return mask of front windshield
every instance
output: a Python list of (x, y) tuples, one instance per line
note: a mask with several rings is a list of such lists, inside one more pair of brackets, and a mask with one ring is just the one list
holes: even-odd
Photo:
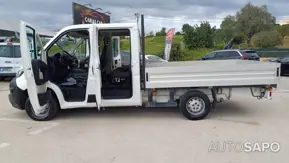
[(64, 35), (49, 49), (48, 54), (50, 56), (51, 56), (57, 53), (61, 53), (63, 51), (67, 51), (68, 53), (73, 55), (77, 57), (76, 58), (80, 59), (85, 57), (86, 55), (86, 40), (90, 39), (88, 33), (81, 31), (76, 31), (74, 32), (69, 32), (68, 34)]

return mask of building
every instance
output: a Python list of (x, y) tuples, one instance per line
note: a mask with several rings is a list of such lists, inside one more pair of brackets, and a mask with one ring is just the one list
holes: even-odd
[[(5, 18), (0, 17), (0, 42), (6, 39), (2, 39), (4, 38), (11, 37), (15, 37), (17, 33), (18, 35), (20, 31), (20, 20), (16, 20)], [(37, 31), (38, 31), (40, 36), (43, 37), (53, 37), (55, 34), (55, 32), (51, 31), (41, 28), (37, 27), (33, 25), (34, 29), (35, 27)]]

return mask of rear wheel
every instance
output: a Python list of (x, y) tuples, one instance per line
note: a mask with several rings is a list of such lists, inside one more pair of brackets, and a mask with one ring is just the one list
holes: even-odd
[(26, 100), (25, 105), (25, 110), (28, 116), (32, 119), (36, 121), (47, 121), (52, 119), (55, 118), (58, 113), (60, 109), (58, 102), (56, 99), (57, 98), (53, 95), (51, 95), (49, 100), (47, 106), (43, 112), (38, 115), (36, 115), (34, 111), (30, 102), (29, 96)]
[(189, 91), (191, 92), (187, 92), (181, 99), (179, 105), (180, 109), (185, 117), (191, 120), (199, 120), (203, 119), (209, 114), (211, 107), (210, 101), (208, 96), (202, 92), (198, 91)]

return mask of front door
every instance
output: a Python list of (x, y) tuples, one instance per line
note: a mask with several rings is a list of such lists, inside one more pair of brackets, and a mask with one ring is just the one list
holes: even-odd
[(36, 115), (41, 114), (44, 110), (47, 104), (49, 96), (47, 90), (48, 72), (48, 68), (46, 63), (46, 57), (43, 51), (42, 42), (41, 44), (40, 38), (35, 29), (30, 25), (26, 23), (21, 21), (20, 28), (20, 38), (21, 54), (21, 58), (25, 77), (27, 81), (27, 86), (28, 94), (31, 104)]

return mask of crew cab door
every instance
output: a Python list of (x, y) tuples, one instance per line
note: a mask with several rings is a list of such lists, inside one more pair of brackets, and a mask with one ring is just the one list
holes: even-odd
[(21, 21), (20, 26), (20, 36), (21, 56), (22, 64), (25, 77), (27, 81), (27, 87), (29, 99), (34, 111), (36, 115), (41, 114), (47, 106), (47, 102), (49, 98), (47, 90), (48, 74), (48, 70), (46, 58), (46, 55), (44, 54), (42, 44), (40, 38), (35, 29), (30, 25), (26, 23)]

